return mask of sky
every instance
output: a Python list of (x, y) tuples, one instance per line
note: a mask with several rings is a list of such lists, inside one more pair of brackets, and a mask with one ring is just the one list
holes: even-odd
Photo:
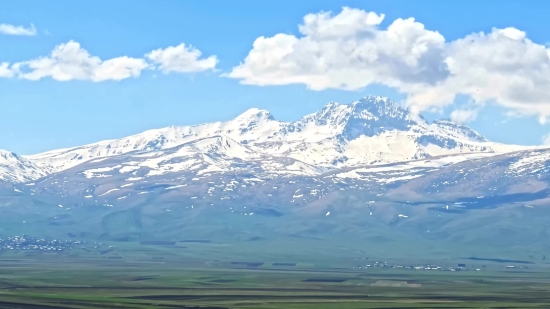
[(41, 1), (20, 0), (3, 3), (0, 17), (0, 147), (24, 155), (122, 137), (172, 125), (189, 125), (230, 119), (253, 107), (269, 110), (278, 120), (293, 121), (318, 110), (331, 101), (350, 103), (368, 95), (387, 96), (429, 119), (448, 118), (468, 125), (493, 141), (525, 145), (550, 144), (550, 47), (549, 1), (381, 1), (294, 1), (289, 0), (269, 1), (177, 1)]

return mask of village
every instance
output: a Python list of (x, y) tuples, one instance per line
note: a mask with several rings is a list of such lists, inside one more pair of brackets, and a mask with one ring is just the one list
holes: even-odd
[(47, 251), (51, 252), (58, 251), (56, 252), (62, 251), (69, 250), (75, 246), (80, 245), (84, 245), (88, 243), (86, 241), (70, 240), (63, 240), (39, 238), (31, 236), (21, 235), (23, 236), (12, 236), (5, 238), (0, 238), (0, 252), (8, 250), (17, 251), (28, 250), (28, 251), (32, 250)]
[[(373, 263), (364, 265), (356, 266), (355, 268), (363, 269), (374, 268), (394, 269), (415, 270), (426, 270), (445, 271), (449, 271), (453, 272), (460, 271), (466, 271), (470, 270), (466, 267), (466, 264), (459, 263), (455, 266), (441, 266), (432, 264), (416, 265), (415, 266), (411, 265), (404, 265), (392, 264), (385, 262), (374, 261)], [(476, 271), (480, 271), (482, 269), (475, 269)]]

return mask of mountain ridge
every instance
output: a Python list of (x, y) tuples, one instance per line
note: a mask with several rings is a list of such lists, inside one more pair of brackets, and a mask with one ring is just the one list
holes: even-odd
[(49, 173), (57, 172), (77, 165), (89, 160), (135, 152), (144, 152), (166, 149), (199, 139), (214, 136), (225, 136), (258, 153), (296, 159), (308, 164), (331, 168), (338, 168), (366, 164), (382, 164), (429, 157), (436, 155), (476, 152), (506, 152), (528, 148), (522, 146), (494, 143), (489, 141), (477, 132), (463, 125), (455, 124), (446, 120), (439, 120), (429, 123), (420, 115), (415, 115), (387, 98), (368, 96), (349, 104), (330, 102), (319, 111), (305, 116), (294, 122), (277, 121), (269, 111), (253, 108), (230, 120), (189, 126), (171, 126), (159, 129), (149, 130), (123, 138), (102, 141), (80, 146), (55, 150), (23, 157)]

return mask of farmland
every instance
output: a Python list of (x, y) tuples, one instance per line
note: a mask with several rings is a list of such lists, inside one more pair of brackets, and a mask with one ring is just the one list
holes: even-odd
[[(472, 267), (480, 270), (454, 272), (425, 270), (408, 270), (393, 268), (356, 268), (357, 260), (339, 261), (338, 265), (298, 263), (286, 261), (237, 261), (176, 254), (168, 254), (173, 248), (168, 249), (142, 245), (136, 246), (125, 255), (76, 255), (33, 253), (0, 255), (0, 308), (196, 308), (225, 309), (247, 308), (264, 309), (291, 308), (351, 309), (368, 308), (544, 308), (550, 301), (550, 270), (544, 265), (533, 265), (526, 269), (507, 269), (502, 264), (483, 261), (473, 262)], [(137, 252), (142, 249), (140, 254), (130, 255)]]

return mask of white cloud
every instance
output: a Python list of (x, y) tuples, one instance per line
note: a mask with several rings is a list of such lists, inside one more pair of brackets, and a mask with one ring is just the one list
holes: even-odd
[(8, 77), (6, 78), (12, 77), (14, 76), (14, 72), (9, 68), (9, 63), (5, 62), (1, 62), (3, 63), (0, 63), (0, 77)]
[(0, 23), (0, 32), (1, 34), (10, 35), (31, 36), (33, 36), (37, 34), (36, 28), (32, 23), (31, 26), (27, 28), (23, 26), (17, 26), (9, 24), (2, 23), (1, 25)]
[(543, 135), (541, 139), (542, 141), (543, 145), (550, 145), (550, 133), (546, 133), (548, 134)]
[(0, 63), (0, 77), (12, 77), (16, 76), (22, 79), (34, 81), (49, 77), (58, 81), (80, 80), (98, 82), (111, 80), (118, 81), (133, 77), (139, 77), (142, 71), (149, 68), (154, 68), (157, 64), (159, 69), (166, 73), (173, 71), (182, 73), (197, 72), (215, 68), (217, 61), (216, 56), (211, 56), (205, 59), (200, 59), (201, 52), (195, 48), (191, 47), (186, 48), (184, 44), (178, 46), (155, 50), (145, 56), (152, 61), (152, 65), (144, 58), (136, 58), (124, 56), (103, 60), (97, 56), (93, 56), (77, 42), (72, 41), (56, 46), (48, 56), (40, 57), (31, 60), (14, 63), (11, 67), (7, 62)]
[(447, 69), (439, 65), (444, 59), (445, 40), (439, 33), (426, 30), (423, 25), (411, 19), (397, 19), (385, 30), (379, 30), (378, 26), (385, 16), (348, 8), (344, 8), (340, 14), (333, 16), (329, 13), (309, 14), (304, 17), (304, 24), (299, 27), (302, 37), (286, 34), (278, 34), (270, 38), (262, 37), (256, 39), (250, 52), (243, 63), (236, 67), (226, 76), (239, 79), (245, 84), (266, 85), (305, 84), (309, 89), (320, 90), (331, 88), (350, 90), (357, 90), (371, 84), (380, 83), (406, 90), (426, 84), (434, 84), (448, 75)]
[(49, 56), (37, 58), (29, 61), (20, 62), (13, 65), (13, 70), (17, 72), (20, 78), (31, 80), (39, 80), (46, 77), (50, 77), (55, 80), (59, 81), (82, 80), (90, 80), (96, 82), (111, 80), (121, 80), (126, 78), (139, 76), (142, 70), (148, 66), (145, 60), (140, 58), (132, 58), (124, 56), (110, 59), (104, 61), (96, 56), (92, 56), (75, 41), (71, 41), (56, 46)]
[[(550, 49), (527, 38), (526, 33), (514, 28), (494, 29), (489, 33), (473, 33), (461, 39), (447, 42), (439, 32), (425, 29), (424, 25), (411, 18), (394, 20), (385, 30), (379, 27), (385, 15), (344, 7), (339, 14), (334, 15), (328, 12), (306, 15), (299, 29), (301, 36), (280, 33), (273, 36), (257, 38), (245, 60), (224, 76), (241, 80), (242, 84), (261, 85), (276, 85), (303, 84), (313, 90), (335, 89), (358, 90), (373, 84), (381, 84), (394, 88), (407, 95), (406, 103), (419, 111), (434, 108), (440, 108), (453, 103), (457, 95), (467, 95), (477, 104), (496, 103), (520, 115), (550, 116)], [(466, 116), (466, 112), (458, 111), (455, 116)]]
[(145, 55), (145, 57), (158, 67), (162, 72), (166, 74), (172, 71), (182, 73), (186, 73), (199, 72), (214, 69), (218, 62), (217, 56), (211, 56), (207, 58), (200, 59), (202, 52), (191, 46), (187, 46), (183, 43), (177, 46), (171, 46), (164, 49), (157, 49)]
[(458, 109), (451, 112), (450, 117), (451, 120), (456, 123), (466, 123), (472, 121), (476, 119), (478, 114), (478, 109)]
[(462, 39), (451, 42), (447, 46), (447, 57), (446, 62), (451, 72), (450, 76), (435, 87), (422, 89), (415, 94), (411, 94), (411, 102), (416, 104), (437, 105), (450, 104), (457, 94), (467, 95), (477, 103), (494, 102), (503, 106), (519, 115), (537, 115), (541, 118), (550, 115), (550, 87), (550, 50), (527, 39), (525, 33), (514, 28), (494, 29), (489, 34), (481, 33), (471, 34)]

